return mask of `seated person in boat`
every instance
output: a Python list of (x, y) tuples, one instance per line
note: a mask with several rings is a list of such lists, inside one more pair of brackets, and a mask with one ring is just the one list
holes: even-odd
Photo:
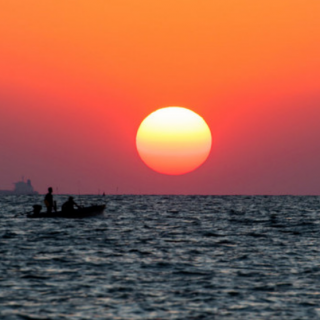
[(74, 206), (78, 207), (76, 208), (80, 208), (80, 207), (74, 200), (72, 196), (70, 196), (66, 202), (62, 205), (62, 210), (63, 212), (72, 211), (74, 210)]
[(56, 202), (53, 201), (53, 196), (52, 194), (53, 190), (50, 186), (48, 189), (48, 192), (45, 197), (44, 202), (47, 208), (47, 213), (51, 213), (52, 211), (53, 208), (55, 212), (56, 210)]

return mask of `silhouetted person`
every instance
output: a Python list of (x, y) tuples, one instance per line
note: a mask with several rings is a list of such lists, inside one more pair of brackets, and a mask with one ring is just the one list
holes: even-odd
[(48, 189), (48, 192), (45, 197), (44, 202), (47, 208), (47, 213), (51, 213), (53, 208), (56, 212), (56, 206), (54, 201), (53, 200), (53, 196), (52, 194), (53, 190), (50, 186)]
[(62, 210), (63, 212), (72, 211), (74, 210), (74, 206), (77, 206), (75, 207), (80, 208), (80, 206), (74, 201), (72, 196), (70, 196), (66, 202), (62, 205)]

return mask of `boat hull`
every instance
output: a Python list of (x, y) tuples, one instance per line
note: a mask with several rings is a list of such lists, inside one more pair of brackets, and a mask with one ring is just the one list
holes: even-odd
[(87, 207), (71, 210), (73, 211), (60, 211), (48, 213), (44, 212), (28, 214), (27, 217), (30, 218), (61, 218), (74, 219), (78, 219), (95, 216), (102, 214), (104, 211), (106, 206), (104, 205), (96, 205), (88, 207)]

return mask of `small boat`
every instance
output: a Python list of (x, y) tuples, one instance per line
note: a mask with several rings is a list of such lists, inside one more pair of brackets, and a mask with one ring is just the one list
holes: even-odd
[[(46, 212), (41, 212), (41, 206), (34, 206), (34, 211), (31, 213), (27, 214), (28, 219), (29, 218), (59, 218), (78, 219), (96, 216), (101, 214), (104, 212), (106, 205), (92, 205), (94, 206), (85, 207), (77, 209), (66, 211), (60, 211), (48, 213)], [(37, 209), (40, 207), (40, 210)]]

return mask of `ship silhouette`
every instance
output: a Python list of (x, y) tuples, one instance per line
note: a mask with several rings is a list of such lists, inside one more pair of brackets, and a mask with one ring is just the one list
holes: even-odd
[(22, 177), (22, 180), (15, 183), (13, 184), (15, 185), (14, 190), (0, 190), (0, 195), (37, 195), (38, 193), (39, 192), (35, 191), (31, 183), (31, 181), (29, 178), (26, 183)]

